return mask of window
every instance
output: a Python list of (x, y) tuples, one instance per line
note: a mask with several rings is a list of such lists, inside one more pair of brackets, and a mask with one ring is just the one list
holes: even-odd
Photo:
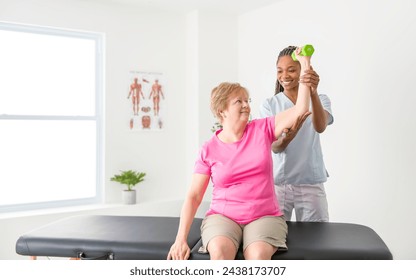
[(95, 203), (102, 200), (102, 179), (103, 119), (103, 35), (101, 34), (5, 23), (0, 23), (0, 187), (0, 212), (34, 209)]

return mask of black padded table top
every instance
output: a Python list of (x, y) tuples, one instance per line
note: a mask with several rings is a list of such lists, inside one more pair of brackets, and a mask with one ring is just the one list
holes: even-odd
[[(288, 226), (288, 233), (287, 242), (288, 250), (275, 253), (272, 259), (279, 260), (299, 260), (303, 259), (308, 260), (371, 260), (387, 260), (392, 259), (392, 254), (384, 242), (375, 231), (368, 227), (362, 225), (346, 223), (292, 222), (287, 222)], [(197, 252), (201, 244), (200, 241), (192, 250), (192, 259), (206, 260), (210, 258), (208, 254), (201, 254)], [(241, 247), (238, 253), (236, 259), (244, 259)]]
[[(32, 256), (46, 256), (90, 259), (149, 260), (162, 260), (166, 259), (168, 252), (176, 237), (179, 221), (178, 217), (111, 216), (97, 215), (87, 215), (85, 216), (76, 216), (56, 221), (22, 235), (16, 242), (16, 252), (21, 255)], [(287, 222), (288, 226), (287, 251), (277, 252), (272, 258), (277, 260), (310, 259), (332, 260), (363, 259), (392, 259), (392, 255), (386, 245), (373, 229), (358, 224), (340, 223)], [(188, 243), (191, 249), (191, 260), (208, 260), (210, 255), (197, 253), (201, 244), (200, 237), (200, 226), (203, 219), (195, 218), (188, 237)], [(236, 258), (243, 259), (241, 247)]]
[[(85, 216), (75, 216), (57, 221), (27, 233), (20, 237), (16, 244), (16, 252), (21, 255), (36, 256), (47, 256), (79, 258), (77, 257), (129, 260), (149, 260), (166, 259), (169, 250), (175, 239), (180, 219), (176, 217), (152, 217), (87, 215)], [(200, 240), (200, 229), (201, 219), (194, 219), (188, 239), (188, 243), (191, 248)]]

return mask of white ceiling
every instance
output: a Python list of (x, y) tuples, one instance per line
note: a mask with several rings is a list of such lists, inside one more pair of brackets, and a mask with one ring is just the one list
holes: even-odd
[(144, 7), (157, 9), (176, 12), (189, 12), (196, 9), (207, 11), (213, 11), (230, 13), (235, 14), (241, 14), (256, 9), (260, 8), (279, 1), (281, 0), (83, 0), (85, 1), (98, 2), (110, 4), (115, 4), (139, 7)]

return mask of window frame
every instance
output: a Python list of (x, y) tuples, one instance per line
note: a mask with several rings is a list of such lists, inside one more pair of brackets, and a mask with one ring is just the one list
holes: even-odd
[(104, 89), (105, 55), (104, 48), (105, 34), (97, 32), (81, 31), (50, 27), (4, 22), (0, 21), (0, 30), (22, 32), (33, 34), (62, 36), (68, 38), (87, 39), (95, 41), (95, 114), (92, 116), (68, 116), (64, 115), (60, 116), (52, 115), (12, 115), (0, 114), (0, 120), (26, 120), (30, 121), (35, 120), (52, 120), (63, 121), (67, 120), (90, 121), (95, 121), (96, 127), (96, 155), (95, 196), (89, 198), (58, 200), (40, 202), (4, 205), (0, 205), (0, 213), (35, 210), (76, 206), (98, 204), (104, 201), (104, 144)]

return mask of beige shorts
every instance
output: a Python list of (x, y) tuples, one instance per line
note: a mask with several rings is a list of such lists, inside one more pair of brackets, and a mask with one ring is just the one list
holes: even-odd
[(258, 219), (248, 224), (244, 225), (239, 224), (224, 216), (219, 214), (216, 214), (205, 217), (201, 225), (201, 233), (203, 246), (199, 250), (200, 253), (207, 253), (206, 247), (211, 239), (217, 236), (224, 236), (229, 238), (234, 244), (238, 250), (241, 243), (243, 243), (243, 251), (253, 242), (258, 241), (263, 241), (275, 247), (280, 251), (287, 250), (286, 239), (288, 231), (286, 222), (283, 216), (275, 217), (277, 216), (266, 216)]

